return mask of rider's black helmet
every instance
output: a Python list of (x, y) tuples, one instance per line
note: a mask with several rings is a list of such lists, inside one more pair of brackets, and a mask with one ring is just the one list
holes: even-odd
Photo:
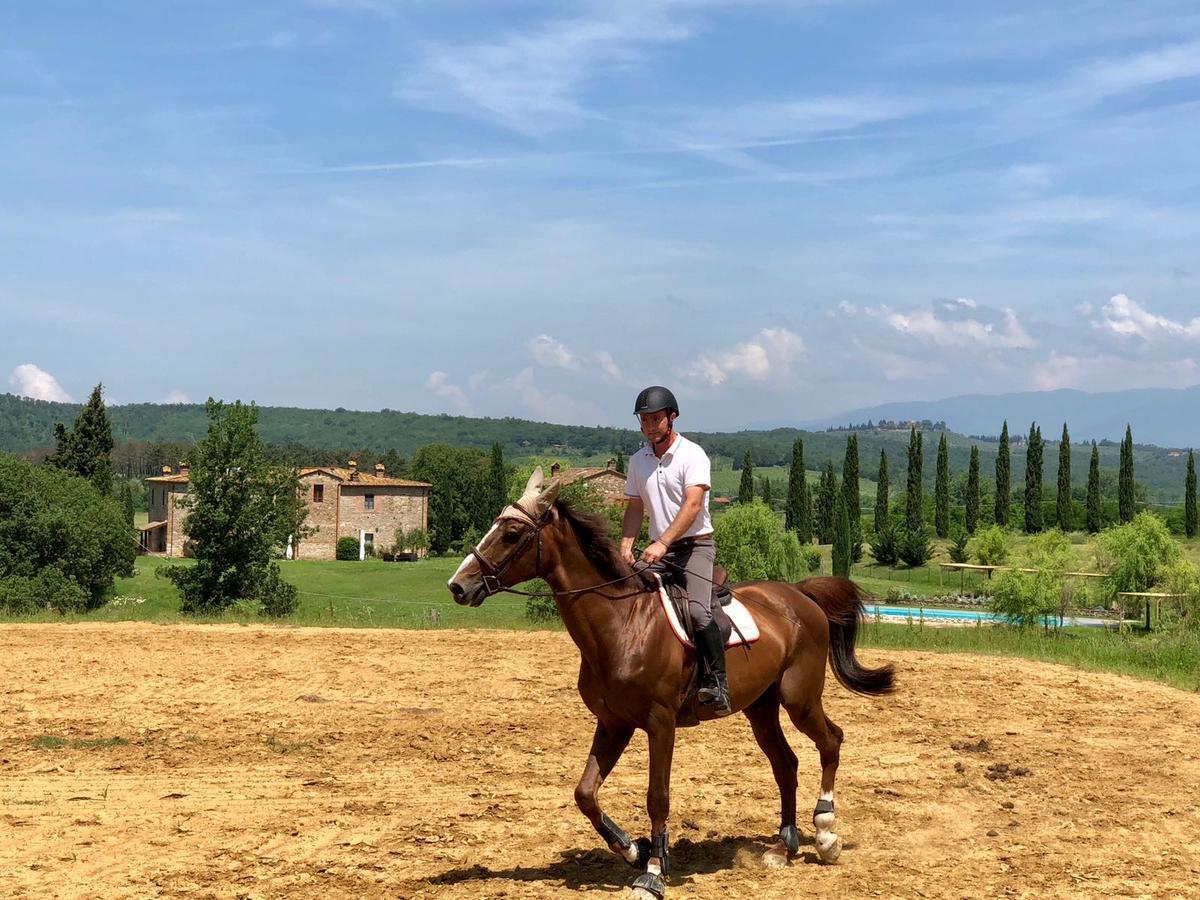
[(665, 387), (655, 385), (646, 388), (639, 393), (635, 402), (634, 411), (635, 415), (660, 411), (665, 409), (679, 415), (679, 408), (673, 393)]

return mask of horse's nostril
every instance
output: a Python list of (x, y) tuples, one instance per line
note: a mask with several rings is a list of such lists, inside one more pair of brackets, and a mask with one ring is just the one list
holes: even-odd
[(461, 585), (456, 582), (448, 582), (449, 591), (457, 597), (463, 597), (465, 590)]

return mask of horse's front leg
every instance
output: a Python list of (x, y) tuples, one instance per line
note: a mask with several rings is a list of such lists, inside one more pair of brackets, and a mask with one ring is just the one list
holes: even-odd
[(647, 798), (647, 810), (651, 825), (650, 857), (646, 865), (646, 872), (634, 880), (632, 894), (639, 900), (662, 900), (665, 894), (665, 876), (669, 875), (669, 853), (667, 827), (670, 805), (670, 783), (675, 737), (675, 711), (657, 707), (652, 712), (647, 725), (649, 745), (649, 778)]
[(644, 865), (646, 856), (639, 859), (639, 852), (645, 854), (647, 850), (643, 840), (636, 843), (631, 842), (627, 834), (602, 811), (598, 799), (599, 790), (627, 747), (634, 729), (623, 725), (608, 726), (598, 721), (585, 770), (575, 790), (575, 802), (612, 851), (620, 855), (633, 865)]

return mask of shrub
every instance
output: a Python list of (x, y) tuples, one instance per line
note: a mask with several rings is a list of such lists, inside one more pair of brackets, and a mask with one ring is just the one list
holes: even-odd
[(1063, 606), (1063, 574), (1073, 563), (1070, 541), (1059, 531), (1055, 529), (1031, 537), (1019, 561), (1021, 567), (1035, 570), (1027, 573), (1014, 569), (1001, 572), (993, 582), (992, 610), (1009, 618), (1024, 627), (1057, 613)]
[(894, 566), (899, 559), (897, 527), (890, 522), (876, 533), (873, 541), (869, 544), (872, 555), (879, 564)]
[(359, 560), (359, 548), (360, 544), (358, 539), (351, 536), (343, 536), (338, 539), (335, 554), (337, 560)]
[(1145, 605), (1140, 598), (1118, 598), (1116, 593), (1147, 591), (1163, 582), (1169, 573), (1178, 584), (1186, 571), (1181, 547), (1172, 537), (1165, 522), (1153, 513), (1143, 511), (1127, 524), (1106, 529), (1098, 537), (1096, 555), (1098, 566), (1108, 574), (1102, 583), (1105, 597), (1109, 602), (1120, 599), (1125, 613), (1136, 614)]
[(1011, 536), (1006, 529), (998, 525), (993, 525), (978, 531), (975, 536), (968, 541), (967, 548), (968, 555), (977, 559), (980, 565), (995, 566), (1003, 565), (1008, 558), (1011, 548)]
[(951, 544), (949, 548), (949, 555), (952, 562), (959, 563), (965, 563), (969, 560), (968, 546), (969, 538), (965, 531), (961, 530), (955, 530), (951, 536)]
[(558, 618), (558, 609), (554, 598), (549, 592), (549, 586), (540, 579), (535, 579), (523, 587), (535, 595), (526, 598), (525, 609), (526, 619), (537, 622), (544, 622), (553, 620)]
[(800, 550), (801, 564), (804, 571), (810, 573), (819, 571), (822, 559), (821, 554), (818, 548), (810, 544), (800, 544)]
[(797, 581), (806, 574), (808, 564), (795, 533), (787, 530), (773, 512), (760, 501), (755, 500), (732, 508), (717, 521), (714, 533), (718, 563), (724, 567), (733, 581), (765, 579), (792, 582)]
[(135, 554), (136, 539), (118, 502), (99, 493), (87, 480), (50, 467), (37, 467), (12, 457), (0, 456), (0, 607), (16, 612), (36, 607), (66, 611), (97, 607), (104, 602), (116, 576), (129, 571)]
[(294, 614), (299, 604), (297, 588), (282, 579), (278, 566), (272, 566), (266, 572), (258, 587), (257, 598), (264, 614), (271, 617), (279, 618)]
[(904, 531), (899, 538), (897, 548), (899, 559), (909, 567), (913, 568), (922, 566), (932, 558), (935, 548), (930, 538), (928, 530), (923, 528), (919, 530)]

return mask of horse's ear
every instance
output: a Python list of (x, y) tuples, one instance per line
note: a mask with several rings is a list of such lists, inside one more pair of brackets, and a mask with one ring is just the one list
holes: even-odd
[(523, 496), (535, 495), (541, 492), (544, 481), (543, 469), (539, 466), (534, 469), (523, 492)]
[(544, 490), (539, 493), (536, 499), (536, 506), (539, 516), (543, 514), (552, 507), (558, 496), (561, 485), (560, 479), (554, 478)]

